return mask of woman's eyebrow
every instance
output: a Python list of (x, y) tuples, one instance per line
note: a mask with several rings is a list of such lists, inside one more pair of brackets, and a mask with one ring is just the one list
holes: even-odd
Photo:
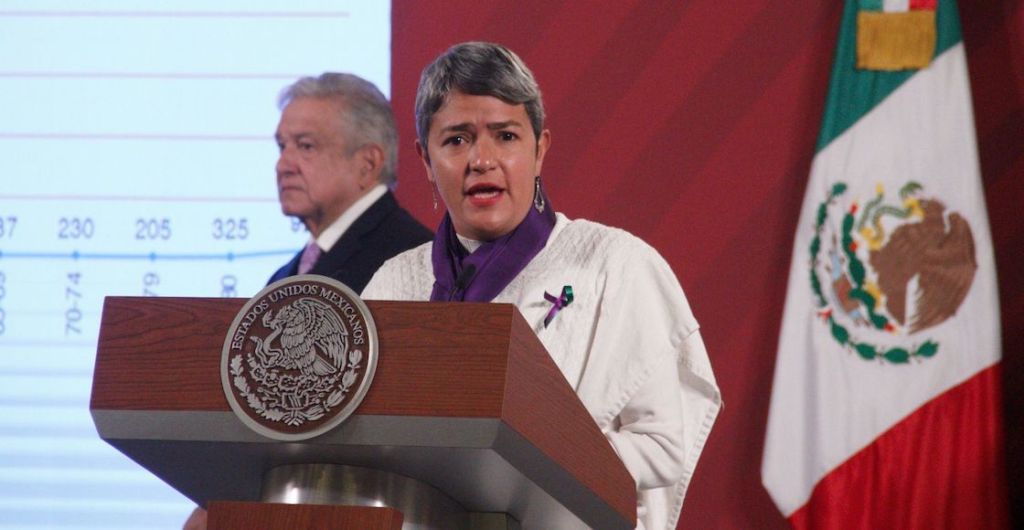
[(486, 127), (490, 130), (495, 130), (508, 128), (513, 127), (522, 127), (522, 124), (516, 120), (507, 120), (502, 122), (488, 123)]
[(454, 132), (460, 132), (469, 131), (473, 129), (472, 125), (468, 122), (461, 123), (445, 126), (440, 129), (439, 133)]

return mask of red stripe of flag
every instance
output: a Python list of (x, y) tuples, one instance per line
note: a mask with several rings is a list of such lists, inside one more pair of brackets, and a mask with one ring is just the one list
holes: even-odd
[(1003, 448), (1002, 411), (1000, 384), (1001, 365), (997, 363), (925, 404), (830, 473), (817, 484), (808, 502), (788, 518), (795, 529), (842, 530), (969, 528), (1001, 530), (1009, 528)]

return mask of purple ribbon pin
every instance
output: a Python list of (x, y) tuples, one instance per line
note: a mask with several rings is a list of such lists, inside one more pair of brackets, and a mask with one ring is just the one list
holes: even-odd
[(558, 312), (565, 307), (571, 304), (574, 298), (572, 286), (567, 285), (562, 287), (561, 295), (557, 297), (554, 296), (545, 291), (544, 294), (544, 298), (553, 304), (544, 320), (544, 327), (546, 328), (550, 323)]

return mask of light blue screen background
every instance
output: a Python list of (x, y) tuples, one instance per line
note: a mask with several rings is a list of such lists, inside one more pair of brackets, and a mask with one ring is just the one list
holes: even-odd
[(0, 529), (180, 528), (193, 503), (98, 439), (87, 409), (101, 305), (109, 295), (252, 296), (309, 236), (279, 212), (274, 185), (276, 98), (281, 88), (299, 76), (344, 70), (366, 77), (388, 94), (390, 83), (390, 3), (385, 1), (39, 1), (0, 0), (0, 251)]

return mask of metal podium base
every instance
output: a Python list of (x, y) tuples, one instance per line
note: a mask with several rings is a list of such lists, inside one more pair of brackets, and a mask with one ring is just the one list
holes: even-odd
[(322, 464), (303, 464), (276, 467), (266, 473), (263, 480), (261, 501), (290, 504), (320, 504), (389, 507), (401, 511), (403, 515), (403, 530), (479, 530), (519, 530), (518, 522), (505, 514), (491, 514), (471, 513), (441, 491), (425, 483), (395, 473), (353, 466)]

